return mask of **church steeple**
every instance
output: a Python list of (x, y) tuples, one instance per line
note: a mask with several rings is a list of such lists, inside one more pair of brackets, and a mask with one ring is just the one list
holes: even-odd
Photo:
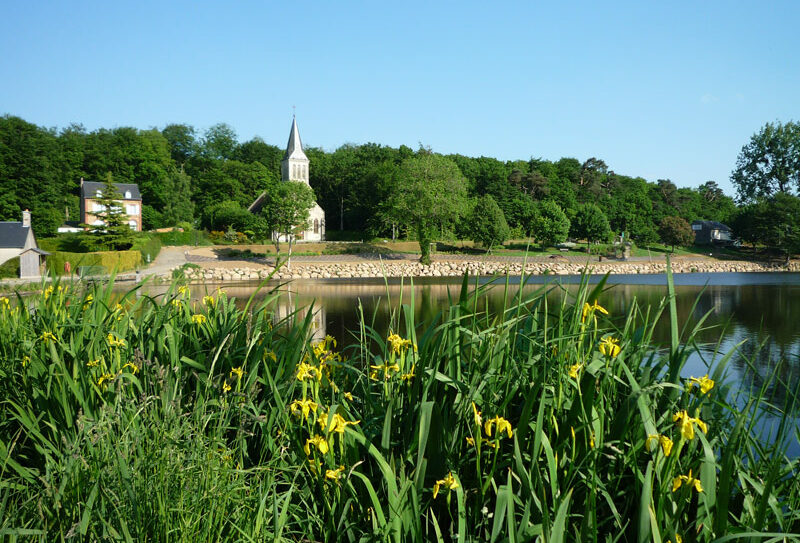
[(308, 184), (308, 169), (309, 161), (303, 150), (298, 128), (294, 115), (293, 120), (285, 154), (281, 163), (282, 177), (282, 181), (298, 181)]

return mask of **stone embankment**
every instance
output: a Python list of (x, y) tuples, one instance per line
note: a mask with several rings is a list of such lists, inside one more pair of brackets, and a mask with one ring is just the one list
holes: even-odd
[[(472, 275), (490, 276), (495, 275), (522, 275), (523, 262), (461, 261), (455, 262), (439, 261), (427, 266), (414, 262), (387, 262), (313, 263), (293, 264), (291, 269), (283, 267), (273, 274), (273, 279), (337, 279), (403, 277), (456, 277), (468, 272)], [(537, 263), (524, 264), (525, 273), (529, 275), (580, 275), (587, 269), (594, 274), (650, 274), (665, 273), (666, 262), (604, 262), (582, 263), (559, 262)], [(678, 261), (672, 263), (673, 273), (694, 273), (800, 271), (800, 262), (794, 261), (787, 265), (740, 261), (694, 260)], [(274, 267), (264, 266), (259, 268), (238, 267), (220, 268), (201, 268), (187, 269), (185, 273), (189, 280), (200, 283), (209, 282), (250, 281), (267, 279), (274, 271)]]

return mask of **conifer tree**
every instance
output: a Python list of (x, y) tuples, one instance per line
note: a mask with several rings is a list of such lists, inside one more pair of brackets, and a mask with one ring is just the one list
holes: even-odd
[(121, 195), (113, 182), (111, 173), (108, 172), (104, 187), (95, 202), (101, 206), (101, 210), (92, 212), (103, 224), (90, 225), (92, 233), (97, 240), (98, 244), (108, 250), (123, 250), (129, 248), (133, 240), (133, 235), (128, 222), (128, 217), (123, 208)]

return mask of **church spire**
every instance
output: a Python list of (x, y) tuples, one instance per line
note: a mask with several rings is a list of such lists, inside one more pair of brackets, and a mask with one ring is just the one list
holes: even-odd
[(293, 120), (288, 142), (286, 152), (284, 156), (284, 160), (289, 159), (307, 159), (307, 158), (303, 150), (298, 128), (297, 126), (296, 119), (293, 114)]
[(287, 146), (286, 152), (281, 162), (281, 179), (284, 181), (297, 181), (309, 184), (309, 161), (303, 150), (298, 128), (294, 116)]

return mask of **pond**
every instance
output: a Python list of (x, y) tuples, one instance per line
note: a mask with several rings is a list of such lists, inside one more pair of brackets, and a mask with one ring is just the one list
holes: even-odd
[[(710, 314), (696, 338), (700, 349), (690, 357), (684, 369), (684, 377), (704, 375), (722, 355), (736, 348), (728, 366), (727, 381), (743, 391), (757, 390), (770, 379), (778, 362), (783, 361), (778, 380), (773, 380), (767, 388), (770, 400), (781, 406), (788, 390), (797, 391), (800, 387), (800, 274), (794, 273), (675, 274), (676, 303), (680, 326), (690, 329), (705, 314)], [(363, 280), (295, 281), (280, 287), (285, 293), (278, 310), (282, 316), (296, 311), (302, 316), (312, 309), (316, 338), (332, 335), (342, 346), (358, 341), (352, 333), (359, 328), (359, 306), (380, 334), (388, 335), (391, 309), (413, 300), (417, 321), (428, 322), (449, 306), (449, 299), (458, 298), (461, 279), (421, 278), (413, 281), (407, 280)], [(610, 275), (599, 301), (613, 316), (622, 320), (632, 303), (655, 308), (667, 294), (666, 277), (662, 275)], [(532, 276), (526, 280), (524, 290), (532, 292), (547, 285), (551, 303), (559, 303), (562, 296), (576, 292), (580, 278), (567, 276), (558, 277)], [(193, 287), (193, 297), (197, 298), (220, 287), (242, 305), (257, 289), (256, 285), (234, 286), (209, 284), (202, 287)], [(499, 311), (503, 304), (506, 279), (492, 283), (484, 300), (490, 312)], [(669, 345), (669, 322), (665, 314), (655, 327), (654, 340), (658, 345)], [(511, 293), (517, 293), (519, 277), (509, 279)], [(800, 456), (800, 446), (796, 438), (789, 452)], [(148, 287), (151, 294), (163, 292), (160, 287)], [(266, 295), (265, 289), (255, 295), (258, 300)], [(479, 283), (491, 282), (490, 278), (478, 278)], [(592, 277), (590, 282), (597, 282), (601, 277)]]

